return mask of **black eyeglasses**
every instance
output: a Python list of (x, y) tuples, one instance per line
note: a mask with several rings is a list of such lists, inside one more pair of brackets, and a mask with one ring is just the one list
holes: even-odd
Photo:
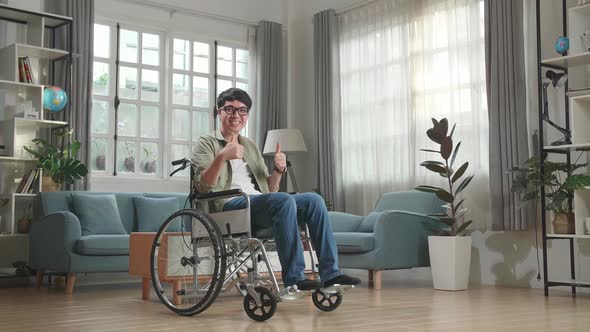
[(229, 105), (221, 108), (223, 111), (229, 115), (232, 115), (236, 113), (236, 112), (241, 116), (245, 116), (249, 114), (249, 109), (246, 107), (234, 108), (236, 107), (230, 106)]

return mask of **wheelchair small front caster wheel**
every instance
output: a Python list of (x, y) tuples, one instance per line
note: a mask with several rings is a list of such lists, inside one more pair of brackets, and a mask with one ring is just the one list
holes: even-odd
[(255, 290), (260, 298), (261, 302), (261, 306), (258, 306), (254, 298), (248, 293), (244, 298), (243, 305), (245, 313), (252, 319), (258, 321), (265, 321), (269, 319), (273, 316), (276, 311), (277, 306), (277, 302), (275, 297), (271, 291), (267, 288), (263, 287), (256, 287)]
[(312, 299), (315, 306), (319, 309), (323, 311), (329, 312), (334, 310), (339, 307), (342, 301), (342, 295), (339, 293), (324, 293), (319, 290), (315, 290), (312, 295)]

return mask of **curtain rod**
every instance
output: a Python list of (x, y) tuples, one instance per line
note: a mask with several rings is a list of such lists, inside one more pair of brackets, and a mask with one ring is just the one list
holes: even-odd
[(353, 4), (335, 11), (336, 15), (344, 14), (345, 13), (358, 8), (369, 4), (376, 1), (377, 0), (366, 0)]
[(178, 13), (187, 15), (200, 17), (238, 24), (254, 27), (257, 26), (257, 23), (252, 22), (220, 15), (203, 12), (181, 7), (169, 5), (164, 5), (153, 1), (145, 0), (117, 0), (117, 1), (149, 7), (165, 11), (170, 12), (170, 14)]

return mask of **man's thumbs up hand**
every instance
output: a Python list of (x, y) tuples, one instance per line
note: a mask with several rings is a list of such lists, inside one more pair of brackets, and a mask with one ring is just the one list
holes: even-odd
[(275, 168), (278, 172), (283, 173), (285, 170), (287, 166), (286, 161), (286, 156), (285, 154), (281, 152), (280, 143), (277, 143), (274, 158)]

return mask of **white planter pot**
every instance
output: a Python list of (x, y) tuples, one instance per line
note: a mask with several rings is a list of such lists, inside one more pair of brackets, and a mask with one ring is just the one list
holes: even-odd
[(444, 290), (450, 290), (454, 291), (467, 289), (468, 285), (470, 268), (471, 248), (471, 244), (472, 240), (470, 236), (428, 236), (430, 261), (434, 286), (435, 289)]

